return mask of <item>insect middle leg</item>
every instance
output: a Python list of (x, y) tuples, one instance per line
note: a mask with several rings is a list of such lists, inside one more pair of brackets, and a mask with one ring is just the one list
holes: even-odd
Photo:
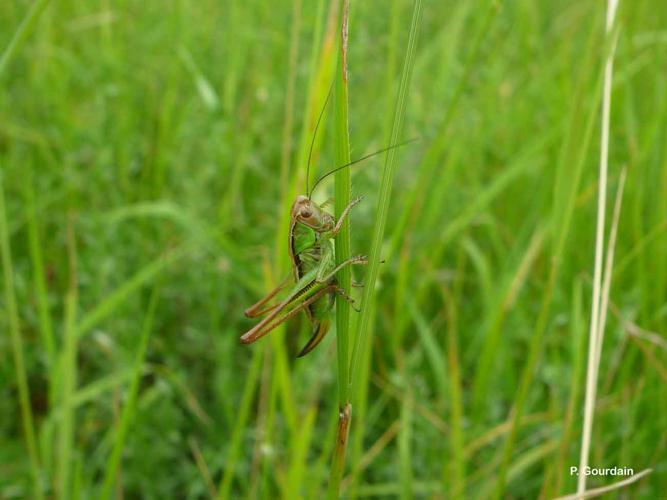
[(337, 273), (339, 271), (346, 266), (351, 265), (363, 265), (367, 264), (367, 256), (358, 255), (360, 256), (355, 256), (341, 263), (328, 273), (324, 275), (325, 268), (323, 267), (318, 274), (315, 281), (322, 283), (330, 281)]

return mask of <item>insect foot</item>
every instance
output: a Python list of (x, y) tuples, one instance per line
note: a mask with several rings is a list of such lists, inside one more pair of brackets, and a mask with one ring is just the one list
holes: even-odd
[(367, 256), (365, 255), (358, 255), (353, 257), (349, 260), (353, 263), (358, 264), (367, 264), (368, 260)]
[(359, 203), (363, 200), (364, 196), (362, 195), (360, 195), (353, 199), (351, 203), (351, 206), (353, 206)]
[(339, 286), (336, 286), (336, 291), (350, 306), (353, 309), (357, 312), (361, 312), (361, 309), (356, 307), (354, 299), (353, 299), (346, 293), (344, 289)]

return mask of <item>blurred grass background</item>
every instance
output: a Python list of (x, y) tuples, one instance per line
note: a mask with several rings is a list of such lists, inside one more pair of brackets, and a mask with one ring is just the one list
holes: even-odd
[[(313, 498), (325, 491), (337, 417), (335, 331), (311, 356), (294, 359), (307, 337), (305, 321), (294, 321), (247, 349), (237, 339), (253, 325), (242, 313), (287, 273), (286, 228), (292, 198), (304, 191), (305, 161), (314, 124), (332, 79), (337, 39), (336, 9), (328, 1), (91, 1), (52, 1), (0, 77), (0, 164), (4, 196), (2, 329), (0, 351), (0, 498), (46, 497), (187, 498)], [(568, 467), (578, 464), (593, 254), (601, 76), (605, 47), (603, 1), (425, 2), (404, 134), (422, 141), (400, 151), (370, 342), (358, 374), (343, 494), (348, 497), (486, 498), (499, 489), (512, 498), (552, 497), (576, 489)], [(628, 491), (631, 497), (656, 498), (666, 490), (667, 400), (664, 333), (667, 328), (667, 30), (667, 9), (649, 0), (621, 2), (611, 121), (610, 189), (616, 187), (621, 166), (629, 167), (611, 293), (612, 305), (602, 358), (590, 465), (656, 469)], [(412, 8), (411, 1), (353, 2), (350, 10), (349, 92), (352, 159), (387, 145)], [(379, 159), (353, 172), (352, 196), (365, 196), (352, 215), (352, 254), (368, 253), (381, 172)], [(18, 0), (0, 5), (0, 51), (8, 45), (32, 3)], [(320, 173), (334, 166), (333, 128), (329, 119), (317, 142), (315, 166)], [(508, 428), (521, 383), (527, 391), (515, 438)], [(613, 478), (591, 478), (589, 486), (607, 485)], [(334, 189), (331, 181), (318, 195), (322, 202)], [(21, 412), (22, 378), (29, 396)], [(36, 436), (32, 455), (23, 435)], [(523, 370), (532, 355), (536, 369)]]

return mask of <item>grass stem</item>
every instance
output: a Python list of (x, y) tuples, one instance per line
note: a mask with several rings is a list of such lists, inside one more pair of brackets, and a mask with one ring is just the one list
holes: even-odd
[(33, 4), (23, 20), (12, 38), (0, 57), (0, 77), (2, 76), (13, 56), (21, 47), (33, 29), (42, 13), (48, 4), (50, 0), (36, 0)]
[[(378, 278), (381, 259), (381, 253), (388, 214), (394, 174), (397, 163), (398, 149), (389, 149), (386, 154), (382, 175), (376, 216), (361, 306), (361, 310), (350, 369), (350, 380), (352, 384), (355, 380), (359, 370), (365, 338), (369, 330), (371, 319), (372, 303), (375, 293), (375, 284)], [(421, 24), (422, 10), (422, 0), (415, 0), (413, 10), (408, 42), (396, 104), (390, 141), (387, 143), (394, 144), (400, 142), (403, 130), (403, 125), (408, 95)]]
[[(345, 458), (351, 413), (351, 406), (349, 402), (349, 304), (340, 296), (336, 296), (336, 329), (338, 372), (338, 403), (339, 417), (328, 494), (329, 499), (338, 497), (345, 464)], [(350, 153), (348, 111), (348, 39), (349, 17), (349, 0), (341, 0), (341, 23), (339, 53), (334, 86), (335, 161), (338, 166), (350, 163)], [(350, 169), (345, 168), (335, 173), (335, 213), (338, 218), (350, 202), (350, 194), (351, 188)], [(350, 230), (348, 217), (335, 240), (335, 253), (337, 265), (350, 258)], [(345, 290), (349, 290), (351, 282), (351, 269), (347, 266), (336, 275), (339, 285)]]
[[(29, 403), (30, 399), (23, 354), (23, 347), (19, 327), (19, 321), (13, 279), (13, 270), (7, 225), (7, 218), (4, 199), (4, 187), (2, 181), (2, 175), (0, 171), (0, 248), (4, 277), (6, 304), (10, 323), (9, 327), (20, 403), (23, 428), (33, 479), (33, 493), (36, 498), (43, 498), (41, 487), (39, 459), (36, 444), (32, 411)], [(50, 0), (38, 0), (34, 2), (5, 49), (0, 56), (0, 79), (2, 78), (11, 60), (21, 47), (33, 29), (45, 8)]]
[[(607, 56), (605, 64), (603, 89), (600, 158), (598, 186), (598, 196), (594, 268), (592, 306), (589, 337), (589, 351), (586, 380), (586, 390), (584, 406), (584, 420), (580, 455), (579, 470), (583, 471), (587, 467), (590, 447), (596, 392), (597, 377), (599, 366), (599, 352), (602, 336), (601, 332), (604, 328), (601, 309), (602, 268), (604, 256), (604, 239), (608, 166), (609, 132), (613, 63), (616, 41), (614, 37), (611, 49)], [(618, 0), (608, 0), (607, 8), (606, 31), (608, 37), (612, 32)], [(580, 495), (586, 490), (586, 474), (579, 474), (577, 491)]]
[(9, 329), (15, 372), (16, 381), (18, 388), (21, 417), (25, 442), (30, 463), (33, 482), (33, 491), (36, 498), (43, 498), (40, 482), (40, 468), (35, 436), (33, 415), (30, 403), (30, 396), (23, 354), (23, 342), (20, 332), (18, 311), (13, 278), (14, 271), (11, 254), (7, 225), (7, 217), (4, 194), (4, 188), (2, 172), (0, 172), (0, 249), (4, 279), (5, 304), (9, 323)]
[(59, 390), (60, 397), (58, 402), (60, 406), (61, 415), (58, 431), (57, 478), (57, 498), (66, 499), (72, 498), (74, 492), (71, 479), (76, 455), (73, 456), (75, 424), (76, 418), (75, 406), (73, 401), (77, 383), (77, 357), (78, 343), (77, 326), (78, 292), (76, 242), (74, 231), (74, 217), (70, 214), (68, 222), (67, 239), (67, 244), (69, 271), (69, 280), (68, 289), (65, 296), (65, 306), (63, 331), (64, 335), (62, 348), (60, 353)]
[[(495, 489), (492, 498), (500, 500), (505, 492), (512, 456), (525, 406), (544, 344), (544, 338), (548, 328), (552, 303), (561, 269), (567, 241), (575, 210), (576, 195), (579, 190), (582, 172), (594, 128), (597, 107), (591, 107), (581, 125), (579, 109), (584, 104), (585, 86), (591, 77), (589, 74), (596, 48), (596, 30), (594, 26), (590, 31), (582, 64), (582, 73), (575, 95), (573, 109), (569, 122), (570, 126), (559, 160), (554, 189), (555, 193), (549, 230), (551, 241), (551, 265), (542, 297), (540, 308), (527, 350), (526, 361), (521, 371), (517, 390), (513, 400), (510, 416), (510, 428), (500, 452), (501, 462), (498, 470)], [(595, 103), (599, 95), (601, 85), (596, 81)]]
[(136, 402), (139, 390), (139, 384), (145, 359), (148, 343), (152, 329), (158, 297), (158, 287), (156, 286), (152, 292), (146, 315), (142, 329), (138, 347), (136, 351), (135, 360), (128, 392), (127, 401), (123, 409), (116, 433), (113, 446), (112, 451), (107, 462), (102, 491), (100, 498), (104, 499), (111, 497), (113, 485), (115, 480), (120, 462), (121, 455), (131, 420), (135, 414)]

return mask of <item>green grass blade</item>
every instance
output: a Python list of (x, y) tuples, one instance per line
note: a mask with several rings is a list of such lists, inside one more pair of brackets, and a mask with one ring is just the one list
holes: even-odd
[(48, 4), (50, 0), (36, 0), (33, 4), (9, 43), (0, 57), (0, 78), (2, 77), (12, 58), (16, 54), (32, 31), (45, 8)]
[[(4, 186), (1, 171), (0, 173), (0, 241), (5, 288), (6, 306), (8, 310), (10, 335), (20, 402), (23, 428), (33, 479), (33, 493), (37, 499), (43, 497), (40, 481), (40, 468), (35, 436), (34, 427), (25, 367), (23, 356), (23, 347), (19, 327), (19, 321), (13, 279), (14, 270), (12, 264), (11, 253), (7, 225), (7, 219), (4, 198)], [(32, 31), (45, 8), (50, 0), (36, 0), (17, 29), (0, 57), (0, 82), (13, 57), (19, 50)]]
[[(358, 467), (362, 456), (364, 439), (367, 429), (372, 428), (371, 424), (367, 419), (369, 399), (372, 390), (370, 377), (371, 363), (371, 350), (369, 345), (364, 345), (363, 350), (364, 356), (361, 361), (361, 365), (359, 373), (359, 383), (353, 395), (354, 399), (352, 403), (355, 413), (355, 423), (352, 431), (350, 431), (352, 435), (350, 463), (352, 467), (349, 487), (346, 490), (346, 494), (352, 498), (356, 498), (356, 489), (358, 485), (359, 476), (361, 472)], [(366, 337), (367, 344), (371, 339), (372, 333)]]
[(112, 451), (107, 462), (102, 489), (100, 497), (104, 499), (111, 497), (113, 485), (116, 478), (121, 455), (131, 420), (134, 415), (141, 376), (149, 340), (153, 327), (153, 323), (159, 294), (157, 285), (152, 293), (141, 332), (128, 392), (127, 401), (123, 409), (115, 436)]
[[(513, 401), (510, 430), (500, 452), (502, 457), (493, 498), (501, 498), (506, 488), (507, 474), (509, 468), (522, 414), (535, 373), (536, 367), (542, 352), (544, 336), (547, 330), (553, 297), (560, 271), (561, 262), (575, 209), (576, 195), (580, 189), (581, 174), (591, 140), (597, 106), (590, 107), (583, 125), (571, 130), (565, 140), (564, 151), (560, 159), (555, 187), (556, 195), (549, 228), (552, 245), (552, 263), (533, 333), (531, 337), (525, 363), (522, 369), (516, 394)], [(584, 91), (589, 80), (594, 53), (595, 25), (591, 28), (576, 100), (571, 117), (572, 123), (579, 123), (581, 110), (584, 100)], [(601, 79), (595, 79), (595, 103), (601, 90)]]
[(307, 454), (311, 444), (312, 434), (316, 413), (315, 409), (311, 408), (306, 414), (300, 424), (300, 431), (296, 436), (295, 440), (290, 446), (291, 455), (289, 466), (286, 473), (287, 479), (285, 483), (285, 488), (283, 498), (288, 499), (293, 499), (302, 498), (305, 484), (305, 473), (307, 462)]
[(243, 436), (247, 427), (252, 403), (257, 385), (261, 366), (262, 350), (256, 348), (253, 352), (251, 364), (247, 374), (242, 396), (238, 408), (238, 415), (235, 426), (231, 433), (223, 475), (218, 494), (219, 500), (231, 498), (230, 492), (235, 472), (235, 467), (238, 462)]
[(4, 281), (5, 306), (7, 310), (11, 343), (15, 372), (16, 381), (18, 388), (23, 432), (30, 463), (33, 482), (33, 492), (36, 498), (43, 498), (40, 481), (40, 468), (35, 436), (33, 415), (30, 403), (30, 393), (28, 385), (25, 365), (23, 343), (20, 331), (18, 311), (14, 285), (14, 270), (12, 262), (11, 251), (7, 227), (7, 215), (4, 194), (3, 172), (0, 171), (0, 248)]
[(100, 322), (113, 313), (116, 308), (126, 300), (142, 286), (149, 282), (161, 273), (167, 267), (184, 255), (184, 249), (177, 251), (173, 251), (160, 257), (155, 261), (148, 264), (91, 310), (81, 317), (78, 329), (78, 335), (82, 336)]
[(571, 348), (573, 369), (571, 379), (571, 386), (562, 426), (559, 450), (557, 456), (554, 483), (545, 491), (549, 498), (557, 496), (561, 493), (563, 477), (567, 471), (567, 460), (569, 446), (572, 441), (573, 428), (582, 385), (581, 382), (582, 378), (586, 347), (585, 325), (583, 299), (583, 287), (582, 280), (578, 278), (573, 285), (571, 312), (572, 322), (572, 344)]
[[(399, 498), (402, 500), (409, 500), (414, 498), (414, 480), (412, 467), (413, 459), (413, 450), (412, 446), (413, 434), (413, 406), (414, 398), (411, 387), (407, 386), (405, 391), (406, 397), (401, 406), (400, 417), (400, 425), (397, 439), (398, 441), (398, 450), (400, 493)], [(404, 382), (409, 385), (409, 381), (405, 378)]]
[[(609, 154), (609, 134), (613, 67), (618, 31), (613, 29), (618, 0), (607, 0), (606, 33), (607, 37), (613, 36), (612, 47), (605, 60), (602, 103), (600, 150), (598, 185), (597, 215), (595, 233), (595, 249), (590, 330), (589, 331), (589, 348), (584, 406), (584, 419), (582, 431), (579, 470), (583, 471), (588, 467), (597, 389), (600, 352), (604, 331), (606, 313), (603, 292), (603, 261), (607, 255), (613, 257), (613, 247), (605, 247), (604, 235), (605, 231), (606, 200)], [(578, 478), (577, 494), (583, 494), (586, 489), (587, 474), (580, 474)], [(611, 277), (611, 263), (608, 274)], [(622, 191), (622, 183), (618, 193)]]
[[(336, 300), (336, 332), (338, 391), (338, 433), (335, 446), (328, 493), (328, 499), (338, 498), (340, 485), (344, 470), (350, 414), (349, 399), (349, 338), (350, 334), (349, 313), (349, 304), (338, 294)], [(334, 89), (335, 160), (337, 165), (343, 165), (350, 162), (350, 153), (348, 111), (348, 46), (349, 0), (341, 0), (341, 25), (339, 50)], [(338, 218), (350, 202), (351, 181), (349, 167), (335, 173), (335, 213)], [(350, 258), (350, 229), (349, 218), (347, 218), (335, 240), (335, 256), (337, 265)], [(338, 272), (336, 280), (344, 290), (349, 290), (351, 283), (351, 268), (347, 266)]]
[(509, 256), (504, 281), (501, 286), (497, 286), (497, 292), (485, 327), (484, 343), (479, 354), (472, 389), (472, 400), (475, 413), (482, 413), (487, 403), (486, 398), (489, 392), (489, 385), (493, 372), (492, 368), (495, 363), (501, 340), (502, 330), (508, 311), (516, 300), (517, 295), (523, 287), (530, 271), (542, 249), (545, 231), (541, 227), (532, 234), (530, 241), (519, 250), (520, 256)]
[(444, 354), (433, 331), (428, 322), (427, 319), (419, 309), (413, 298), (408, 300), (408, 306), (411, 318), (414, 322), (421, 346), (433, 373), (433, 378), (439, 386), (442, 395), (444, 395), (443, 385), (447, 379), (447, 369)]
[[(334, 119), (336, 139), (336, 165), (348, 164), (350, 160), (350, 149), (348, 115), (347, 42), (347, 32), (348, 0), (343, 1), (343, 20), (341, 38), (341, 51), (339, 55), (334, 92)], [(348, 401), (347, 393), (349, 325), (349, 304), (342, 297), (337, 296), (336, 303), (337, 352), (339, 384), (339, 407), (342, 408)], [(349, 203), (351, 190), (350, 169), (342, 169), (335, 174), (335, 210), (336, 216), (340, 216)], [(349, 220), (347, 218), (335, 240), (336, 264), (340, 264), (350, 257), (350, 227)], [(349, 290), (351, 281), (351, 272), (349, 267), (344, 267), (337, 275), (337, 279), (342, 289)]]
[[(362, 355), (361, 351), (364, 344), (371, 320), (371, 305), (375, 292), (375, 286), (379, 273), (381, 254), (391, 195), (394, 172), (396, 168), (398, 155), (397, 149), (391, 149), (386, 154), (381, 183), (371, 247), (362, 300), (360, 318), (354, 345), (350, 370), (350, 382), (353, 384), (357, 376)], [(401, 80), (399, 87), (391, 136), (389, 144), (397, 144), (401, 139), (408, 95), (421, 23), (422, 11), (422, 0), (415, 0), (408, 42)]]
[(465, 498), (466, 479), (465, 474), (465, 458), (464, 454), (465, 442), (464, 405), (463, 388), (461, 377), (461, 362), (459, 354), (459, 335), (457, 311), (460, 307), (461, 287), (457, 285), (455, 295), (447, 290), (443, 291), (445, 307), (448, 311), (447, 338), (447, 358), (448, 362), (447, 391), (449, 398), (451, 439), (448, 449), (450, 456), (444, 458), (443, 477), (443, 489), (449, 486), (449, 498), (458, 499)]
[(68, 224), (68, 236), (67, 240), (69, 267), (69, 285), (65, 297), (65, 305), (62, 348), (60, 353), (59, 378), (57, 387), (59, 397), (58, 401), (60, 416), (58, 431), (56, 481), (58, 498), (67, 500), (72, 497), (73, 491), (71, 480), (73, 476), (73, 466), (77, 456), (73, 453), (75, 446), (74, 436), (76, 415), (74, 404), (74, 397), (77, 381), (77, 353), (78, 347), (77, 332), (78, 291), (76, 246), (73, 226), (75, 221), (70, 217)]
[(40, 242), (35, 202), (34, 189), (32, 174), (32, 169), (29, 165), (26, 180), (24, 187), (24, 192), (27, 214), (28, 246), (29, 246), (31, 262), (35, 285), (35, 292), (38, 302), (38, 311), (41, 337), (46, 351), (49, 369), (53, 369), (56, 348), (49, 306), (49, 301), (45, 278), (43, 257)]

